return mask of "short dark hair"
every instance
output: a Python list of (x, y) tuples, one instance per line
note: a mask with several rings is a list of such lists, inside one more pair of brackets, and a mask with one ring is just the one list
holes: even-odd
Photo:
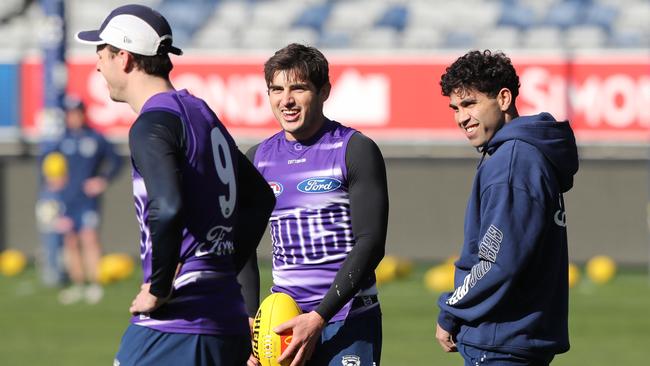
[(517, 97), (520, 85), (519, 78), (509, 58), (503, 52), (497, 52), (493, 53), (489, 50), (479, 51), (471, 51), (459, 58), (452, 64), (446, 68), (446, 73), (442, 75), (440, 83), (443, 96), (449, 96), (457, 89), (463, 90), (474, 89), (491, 97), (496, 97), (499, 91), (503, 88), (509, 89), (513, 97), (513, 101)]
[[(152, 56), (145, 56), (128, 51), (133, 57), (135, 66), (139, 69), (150, 75), (161, 77), (169, 80), (169, 75), (173, 67), (171, 60), (167, 52), (166, 52)], [(107, 47), (112, 54), (116, 54), (121, 50), (118, 48), (107, 44), (97, 45), (97, 50), (98, 52)]]
[(328, 62), (324, 55), (316, 48), (295, 43), (293, 43), (275, 52), (275, 54), (264, 63), (264, 73), (267, 86), (271, 84), (273, 78), (278, 71), (287, 71), (291, 70), (297, 78), (311, 81), (319, 92), (324, 85), (329, 84), (329, 69)]

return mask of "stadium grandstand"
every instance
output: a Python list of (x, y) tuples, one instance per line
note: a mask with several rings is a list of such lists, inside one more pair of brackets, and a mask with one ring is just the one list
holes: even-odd
[[(174, 28), (174, 36), (180, 47), (211, 50), (234, 49), (275, 49), (296, 40), (322, 48), (341, 49), (466, 49), (470, 48), (539, 49), (647, 48), (650, 43), (650, 2), (643, 0), (467, 0), (460, 2), (438, 0), (147, 0), (138, 2), (156, 8), (168, 17)], [(39, 33), (31, 30), (43, 28), (43, 23), (38, 0), (4, 0), (0, 5), (0, 48), (19, 52), (39, 47)], [(99, 2), (79, 0), (65, 0), (67, 30), (83, 29), (97, 25), (108, 11), (126, 1), (107, 0)], [(67, 31), (67, 45), (71, 50), (80, 47), (72, 41), (73, 31)]]

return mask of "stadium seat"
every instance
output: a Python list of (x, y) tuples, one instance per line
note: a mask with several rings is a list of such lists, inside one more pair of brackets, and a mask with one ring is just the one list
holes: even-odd
[(585, 17), (585, 8), (582, 2), (573, 0), (575, 1), (563, 1), (552, 4), (545, 15), (543, 23), (545, 25), (558, 27), (564, 29), (568, 28), (574, 25), (583, 24)]
[(291, 28), (280, 34), (279, 38), (281, 46), (287, 45), (291, 43), (297, 43), (304, 44), (312, 46), (317, 46), (319, 39), (319, 33), (311, 28)]
[(464, 49), (474, 48), (477, 46), (476, 42), (476, 38), (474, 34), (470, 32), (460, 31), (452, 31), (447, 33), (446, 38), (443, 45), (445, 48)]
[(527, 29), (532, 26), (535, 26), (538, 22), (537, 16), (533, 8), (525, 4), (521, 4), (514, 2), (510, 3), (504, 2), (501, 7), (501, 12), (497, 24), (499, 26), (509, 26), (516, 27), (523, 30)]
[(277, 36), (277, 31), (273, 28), (250, 27), (252, 28), (245, 28), (241, 30), (241, 40), (240, 47), (246, 49), (276, 49), (282, 46), (280, 39)]
[(348, 48), (351, 43), (351, 38), (349, 34), (345, 32), (335, 31), (325, 31), (320, 34), (320, 36), (317, 47), (339, 49), (344, 48)]
[(191, 45), (193, 34), (201, 28), (206, 20), (214, 13), (216, 2), (207, 0), (168, 0), (162, 2), (158, 8), (161, 13), (166, 17), (173, 29), (174, 43), (182, 48)]
[(438, 48), (444, 41), (444, 39), (441, 31), (432, 27), (423, 27), (419, 28), (411, 27), (407, 27), (402, 34), (401, 45), (403, 48), (414, 49), (424, 49), (433, 50)]
[(520, 33), (519, 29), (511, 26), (507, 26), (503, 27), (498, 27), (480, 34), (477, 40), (477, 47), (483, 49), (487, 49), (507, 51), (511, 51), (519, 47), (520, 47)]
[(228, 27), (238, 31), (239, 29), (250, 26), (251, 10), (247, 3), (239, 1), (229, 1), (227, 2), (220, 2), (211, 16), (206, 22), (206, 27), (215, 26)]
[(357, 34), (352, 39), (352, 47), (364, 49), (377, 49), (390, 50), (398, 47), (400, 38), (397, 30), (387, 27), (381, 28), (371, 28)]
[(608, 47), (615, 48), (625, 48), (632, 49), (637, 48), (642, 49), (646, 49), (650, 48), (650, 32), (644, 32), (636, 27), (627, 27), (623, 28), (621, 27), (611, 32), (608, 42)]
[[(650, 1), (646, 0), (638, 0), (640, 1), (631, 2), (620, 8), (620, 13), (615, 22), (616, 26), (620, 28), (631, 27), (637, 27), (641, 32), (650, 33)], [(648, 45), (644, 46), (648, 48)]]
[(216, 23), (211, 23), (197, 32), (193, 37), (193, 42), (191, 46), (200, 49), (210, 50), (219, 49), (236, 49), (240, 47), (240, 36), (238, 30), (227, 26), (221, 26)]
[(600, 48), (606, 45), (608, 40), (607, 33), (602, 28), (598, 26), (580, 25), (568, 28), (565, 32), (564, 43), (565, 47), (572, 49), (591, 49)]
[(445, 5), (440, 5), (439, 3), (420, 0), (416, 0), (409, 3), (409, 22), (406, 28), (423, 28), (430, 27), (435, 28), (442, 32), (446, 32), (449, 28), (453, 28), (457, 20), (447, 12)]
[(292, 25), (294, 27), (308, 27), (320, 32), (328, 18), (332, 9), (332, 4), (328, 3), (324, 3), (320, 4), (319, 3), (312, 5), (303, 10), (294, 21)]
[(294, 20), (305, 8), (304, 3), (287, 0), (271, 0), (257, 3), (252, 7), (251, 16), (248, 20), (248, 22), (253, 24), (257, 27), (283, 29), (290, 27)]
[(522, 41), (521, 45), (525, 48), (534, 49), (563, 49), (562, 32), (559, 28), (550, 26), (541, 26), (532, 28), (523, 33)]
[(612, 5), (594, 3), (587, 9), (585, 13), (584, 24), (589, 25), (597, 26), (608, 32), (611, 31), (614, 21), (618, 15), (618, 10)]
[(383, 12), (386, 6), (385, 3), (372, 0), (363, 0), (359, 1), (339, 2), (334, 6), (330, 15), (325, 23), (327, 31), (359, 32), (371, 28)]
[(375, 24), (376, 27), (390, 27), (398, 31), (403, 31), (406, 26), (408, 19), (409, 14), (408, 10), (405, 5), (400, 4), (396, 4), (389, 7), (380, 17)]

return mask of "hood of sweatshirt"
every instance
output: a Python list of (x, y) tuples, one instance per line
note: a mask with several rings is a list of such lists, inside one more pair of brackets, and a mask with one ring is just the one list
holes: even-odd
[(568, 121), (558, 121), (550, 114), (545, 112), (537, 115), (518, 117), (507, 123), (498, 131), (489, 142), (485, 150), (488, 154), (492, 155), (500, 145), (509, 140), (521, 140), (533, 145), (540, 150), (553, 166), (559, 178), (562, 192), (566, 192), (573, 187), (573, 176), (577, 173), (579, 165), (577, 148), (574, 133)]

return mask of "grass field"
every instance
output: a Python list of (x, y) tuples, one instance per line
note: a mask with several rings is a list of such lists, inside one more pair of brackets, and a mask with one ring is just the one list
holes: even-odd
[[(39, 287), (34, 270), (30, 269), (15, 278), (0, 277), (0, 365), (8, 366), (39, 365), (110, 365), (129, 317), (127, 309), (139, 286), (139, 273), (128, 280), (106, 287), (106, 298), (99, 304), (93, 306), (82, 304), (63, 307), (56, 302), (56, 290)], [(571, 291), (570, 332), (572, 348), (568, 353), (557, 357), (553, 365), (587, 366), (650, 365), (650, 287), (646, 273), (642, 271), (624, 271), (608, 284), (598, 287), (585, 280)], [(426, 266), (420, 264), (409, 278), (383, 285), (380, 294), (384, 316), (384, 340), (382, 364), (389, 366), (416, 365), (463, 365), (458, 354), (446, 354), (441, 351), (434, 338), (437, 294), (428, 292), (421, 283)], [(269, 288), (269, 270), (266, 266), (261, 272), (268, 275), (263, 278), (263, 288)]]

